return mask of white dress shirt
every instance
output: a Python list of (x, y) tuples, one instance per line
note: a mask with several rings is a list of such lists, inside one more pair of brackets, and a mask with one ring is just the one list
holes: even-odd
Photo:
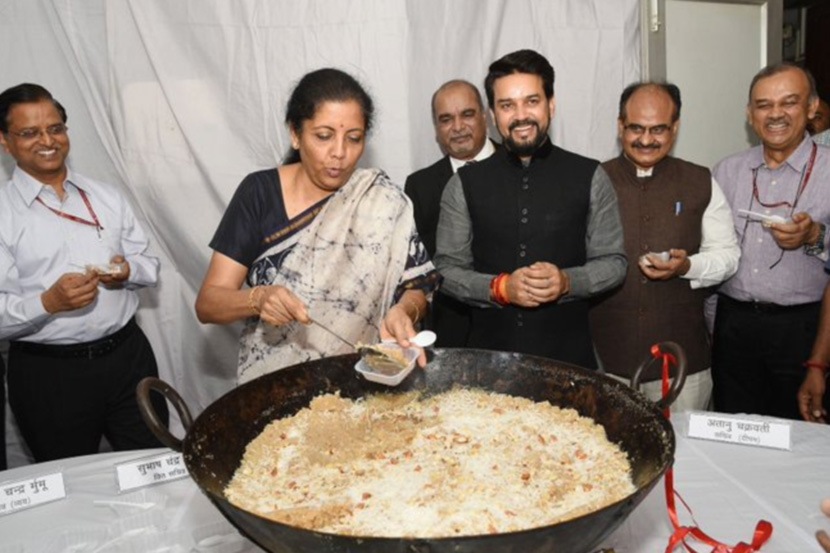
[[(115, 187), (92, 180), (70, 170), (64, 184), (65, 196), (62, 202), (52, 187), (42, 184), (17, 166), (10, 181), (0, 187), (0, 339), (22, 340), (46, 344), (73, 344), (95, 340), (116, 332), (126, 324), (135, 313), (138, 305), (136, 288), (156, 285), (160, 264), (157, 258), (147, 255), (148, 241), (129, 204)], [(130, 266), (130, 278), (123, 288), (111, 289), (100, 286), (97, 298), (85, 308), (50, 315), (42, 305), (41, 294), (49, 288), (65, 273), (83, 273), (88, 264), (108, 264), (112, 256), (124, 255)], [(51, 211), (36, 199), (57, 210), (85, 220), (93, 219), (78, 190), (84, 190), (102, 229), (65, 218)]]
[(477, 162), (489, 158), (495, 151), (495, 147), (489, 138), (485, 140), (485, 144), (475, 157), (471, 160), (462, 160), (449, 156), (449, 159), (452, 167), (453, 173), (457, 172), (459, 168), (471, 162)]

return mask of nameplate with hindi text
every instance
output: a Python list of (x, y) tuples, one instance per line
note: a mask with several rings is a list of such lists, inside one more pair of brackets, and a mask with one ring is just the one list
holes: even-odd
[(63, 474), (58, 472), (6, 483), (0, 484), (0, 516), (8, 514), (65, 498), (66, 493)]
[(761, 447), (785, 450), (791, 450), (791, 425), (785, 421), (763, 419), (704, 412), (696, 413), (689, 413), (688, 437), (709, 440)]
[(119, 492), (123, 492), (178, 479), (188, 476), (182, 454), (174, 452), (152, 456), (119, 464), (115, 466)]

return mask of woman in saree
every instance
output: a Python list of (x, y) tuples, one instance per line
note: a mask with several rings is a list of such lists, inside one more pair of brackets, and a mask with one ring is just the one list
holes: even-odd
[(240, 342), (238, 377), (240, 384), (272, 371), (309, 360), (353, 351), (349, 346), (319, 325), (326, 327), (352, 343), (374, 343), (381, 339), (392, 339), (407, 348), (439, 278), (415, 230), (412, 208), (401, 187), (392, 183), (381, 170), (357, 168), (372, 121), (374, 103), (354, 77), (335, 69), (321, 69), (303, 76), (290, 96), (285, 117), (293, 150), (282, 166), (249, 174), (239, 186), (210, 244), (214, 252), (196, 301), (196, 311), (200, 322), (223, 324), (246, 319)]

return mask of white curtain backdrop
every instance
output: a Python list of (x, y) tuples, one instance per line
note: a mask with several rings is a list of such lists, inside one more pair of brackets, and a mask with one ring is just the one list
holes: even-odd
[[(444, 80), (463, 77), (482, 87), (488, 64), (508, 52), (528, 47), (543, 53), (555, 67), (557, 107), (552, 133), (555, 144), (603, 160), (617, 154), (615, 118), (621, 88), (640, 77), (639, 0), (123, 0), (0, 0), (0, 90), (26, 81), (45, 85), (67, 108), (72, 148), (69, 162), (76, 171), (118, 185), (129, 198), (151, 237), (153, 253), (163, 261), (159, 288), (143, 291), (139, 321), (154, 346), (163, 378), (179, 390), (195, 415), (234, 385), (239, 326), (203, 326), (196, 320), (193, 304), (211, 253), (207, 244), (238, 183), (248, 172), (277, 165), (290, 144), (283, 122), (285, 101), (294, 83), (307, 71), (330, 65), (351, 72), (366, 86), (377, 105), (376, 127), (360, 165), (381, 167), (397, 182), (440, 157), (430, 119), (430, 95)], [(0, 182), (9, 179), (14, 162), (6, 155), (0, 162)], [(25, 463), (12, 453), (11, 464)]]

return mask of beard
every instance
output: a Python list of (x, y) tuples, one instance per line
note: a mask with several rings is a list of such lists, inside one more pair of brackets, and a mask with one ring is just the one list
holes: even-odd
[[(503, 144), (507, 150), (520, 157), (526, 157), (532, 155), (548, 138), (547, 134), (550, 126), (546, 125), (544, 129), (540, 127), (538, 122), (529, 119), (521, 120), (515, 121), (509, 125), (507, 136), (503, 136)], [(536, 128), (535, 138), (519, 142), (513, 139), (511, 132), (515, 127), (530, 125)]]

